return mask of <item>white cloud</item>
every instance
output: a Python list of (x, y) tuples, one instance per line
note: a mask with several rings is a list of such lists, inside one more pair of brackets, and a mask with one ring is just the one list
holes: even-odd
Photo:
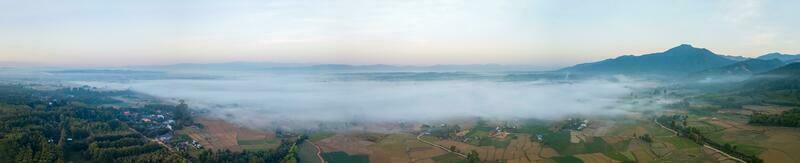
[[(382, 122), (439, 120), (448, 118), (469, 117), (554, 119), (573, 114), (594, 115), (614, 115), (624, 111), (610, 108), (618, 104), (618, 98), (629, 94), (632, 88), (650, 86), (619, 77), (620, 83), (604, 80), (589, 80), (572, 83), (553, 83), (541, 81), (519, 82), (505, 82), (486, 80), (409, 81), (338, 80), (338, 77), (326, 75), (256, 75), (262, 77), (220, 80), (158, 80), (138, 81), (114, 85), (118, 88), (126, 88), (160, 97), (187, 99), (193, 108), (208, 109), (214, 116), (245, 125), (260, 127), (270, 127), (287, 122), (293, 122), (288, 127), (307, 127), (320, 122), (334, 122), (363, 121)], [(84, 83), (99, 86), (108, 83)]]

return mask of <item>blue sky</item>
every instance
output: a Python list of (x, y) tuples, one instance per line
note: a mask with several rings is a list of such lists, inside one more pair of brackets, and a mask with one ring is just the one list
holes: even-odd
[(458, 0), (430, 1), (323, 0), (251, 1), (178, 0), (171, 1), (149, 0), (26, 0), (22, 1), (0, 0), (0, 62), (36, 63), (50, 65), (71, 65), (114, 66), (195, 62), (255, 61), (321, 63), (428, 65), (433, 64), (518, 64), (563, 65), (599, 60), (620, 55), (658, 52), (682, 43), (708, 48), (715, 52), (732, 55), (755, 56), (771, 52), (800, 53), (800, 33), (792, 27), (800, 26), (796, 11), (799, 1), (767, 1), (745, 0), (705, 1), (558, 1), (540, 0), (506, 1), (502, 0), (482, 1)]

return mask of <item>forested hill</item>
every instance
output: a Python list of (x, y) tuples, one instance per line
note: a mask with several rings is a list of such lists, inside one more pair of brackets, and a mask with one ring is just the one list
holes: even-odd
[[(79, 87), (50, 90), (37, 90), (28, 86), (0, 84), (0, 162), (168, 162), (296, 162), (296, 143), (304, 140), (297, 137), (283, 142), (276, 149), (265, 151), (249, 151), (239, 152), (206, 150), (202, 148), (189, 148), (183, 145), (192, 139), (178, 138), (162, 141), (162, 136), (172, 133), (172, 126), (164, 128), (164, 124), (170, 124), (177, 128), (194, 124), (185, 104), (174, 105), (150, 104), (141, 108), (111, 107), (107, 104), (120, 104), (114, 97), (133, 96), (133, 91), (103, 91), (88, 87)], [(174, 120), (176, 122), (156, 123), (143, 122), (141, 118), (128, 116), (135, 115), (157, 115), (166, 117), (161, 121)]]
[(732, 64), (738, 62), (724, 56), (716, 54), (705, 48), (697, 48), (687, 44), (683, 44), (663, 52), (648, 54), (637, 56), (628, 55), (596, 62), (580, 64), (560, 70), (562, 71), (584, 73), (619, 74), (628, 74), (673, 75), (683, 75), (708, 69)]
[(767, 91), (790, 90), (800, 90), (800, 63), (793, 63), (764, 73), (756, 75), (752, 79), (745, 81), (744, 89), (748, 89), (758, 91)]
[(690, 74), (690, 77), (694, 78), (698, 78), (720, 76), (747, 76), (766, 72), (780, 67), (786, 65), (783, 61), (776, 59), (769, 60), (755, 59), (749, 59), (747, 60), (728, 65), (720, 67), (708, 69), (694, 73)]

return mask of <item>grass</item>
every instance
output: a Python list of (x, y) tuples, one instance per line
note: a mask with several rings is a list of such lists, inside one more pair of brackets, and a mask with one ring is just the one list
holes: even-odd
[(335, 133), (331, 132), (315, 132), (309, 136), (309, 139), (312, 141), (318, 141), (326, 138), (331, 137), (335, 135)]
[(448, 153), (448, 154), (437, 156), (432, 158), (435, 162), (440, 163), (464, 163), (468, 162), (457, 155), (456, 155), (452, 153)]
[(318, 158), (316, 154), (317, 153), (317, 149), (312, 144), (304, 142), (305, 143), (300, 144), (299, 147), (298, 154), (298, 158), (300, 163), (317, 163), (321, 162)]
[(696, 143), (688, 139), (680, 137), (674, 136), (676, 137), (658, 138), (660, 140), (671, 144), (675, 146), (678, 150), (679, 149), (696, 148), (700, 146)]
[(344, 152), (329, 152), (327, 153), (323, 153), (323, 158), (327, 161), (325, 162), (334, 163), (369, 163), (369, 159), (367, 155), (350, 155)]
[(688, 124), (690, 126), (697, 129), (703, 134), (707, 134), (717, 132), (723, 130), (724, 130), (724, 128), (716, 125), (714, 125), (704, 121), (689, 121)]
[(240, 145), (256, 145), (271, 144), (275, 144), (279, 143), (279, 141), (274, 139), (267, 139), (249, 140), (242, 140), (240, 139), (236, 142)]
[(559, 163), (583, 163), (583, 161), (576, 157), (572, 156), (559, 156), (551, 158), (552, 159)]
[(758, 155), (765, 151), (766, 149), (762, 147), (757, 146), (748, 144), (743, 144), (733, 143), (731, 144), (736, 146), (736, 150), (749, 155)]
[(632, 159), (624, 154), (623, 154), (619, 152), (605, 152), (607, 153), (602, 153), (606, 156), (615, 160), (621, 161), (624, 162), (634, 162), (636, 161)]
[(561, 131), (563, 132), (559, 132), (547, 134), (542, 134), (543, 136), (543, 143), (553, 148), (559, 152), (560, 153), (568, 153), (567, 150), (571, 145), (569, 132)]
[(269, 147), (261, 145), (242, 145), (240, 146), (243, 150), (247, 151), (256, 152), (267, 151), (270, 149), (268, 149)]

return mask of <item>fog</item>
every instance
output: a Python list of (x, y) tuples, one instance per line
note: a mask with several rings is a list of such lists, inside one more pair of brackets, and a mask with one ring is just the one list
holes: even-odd
[(317, 74), (268, 74), (232, 75), (219, 79), (189, 80), (143, 80), (124, 82), (77, 82), (83, 84), (105, 88), (128, 89), (166, 99), (185, 99), (193, 109), (207, 110), (207, 116), (220, 118), (243, 125), (262, 128), (278, 125), (291, 127), (315, 127), (317, 123), (332, 122), (385, 122), (426, 121), (465, 117), (504, 118), (531, 118), (551, 120), (571, 115), (613, 115), (623, 113), (622, 109), (614, 109), (620, 97), (628, 95), (635, 89), (652, 85), (620, 76), (603, 79), (589, 79), (569, 82), (548, 80), (509, 81), (481, 78), (451, 78), (432, 80), (405, 79), (401, 80), (378, 80), (368, 77), (373, 73), (342, 74), (332, 73), (321, 73)]

